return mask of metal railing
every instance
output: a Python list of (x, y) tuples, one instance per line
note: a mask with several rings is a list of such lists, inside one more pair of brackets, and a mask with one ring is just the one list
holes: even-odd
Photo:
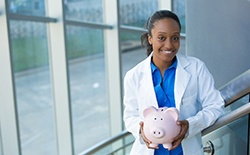
[[(230, 105), (231, 104), (235, 101), (250, 93), (250, 69), (249, 69), (229, 82), (221, 88), (220, 89), (221, 94), (225, 102), (225, 107)], [(205, 135), (229, 123), (249, 113), (250, 111), (250, 104), (248, 103), (244, 105), (226, 115), (225, 115), (220, 118), (211, 126), (203, 130), (202, 134)]]
[[(233, 103), (237, 100), (250, 93), (250, 69), (248, 69), (248, 70), (241, 74), (219, 89), (223, 98), (225, 102), (225, 107)], [(245, 115), (250, 113), (250, 102), (249, 102), (235, 110), (221, 117), (211, 126), (202, 131), (203, 136), (227, 124), (232, 122)], [(131, 135), (128, 131), (124, 130), (119, 134), (114, 137), (112, 137), (103, 141), (99, 143), (79, 154), (80, 155), (90, 155), (95, 153), (107, 146), (111, 145), (112, 143), (117, 141), (123, 139), (128, 136)], [(205, 152), (214, 152), (213, 147), (207, 146), (205, 146), (204, 149)], [(130, 143), (126, 145), (115, 150), (107, 154), (113, 154), (119, 150), (122, 149), (128, 145), (132, 144)]]
[(109, 138), (93, 146), (81, 153), (78, 155), (87, 155), (95, 153), (105, 147), (113, 143), (113, 142), (117, 142), (116, 141), (124, 138), (130, 135), (131, 134), (127, 131), (125, 130), (123, 131), (119, 134), (111, 138)]
[(223, 98), (224, 98), (225, 104), (225, 106), (227, 106), (229, 105), (240, 98), (250, 93), (250, 69), (248, 69), (248, 70), (238, 76), (223, 86), (223, 87), (219, 89)]

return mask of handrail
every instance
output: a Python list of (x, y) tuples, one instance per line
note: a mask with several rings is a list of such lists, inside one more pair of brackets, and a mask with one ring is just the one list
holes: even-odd
[(108, 145), (112, 143), (113, 142), (114, 142), (127, 136), (131, 134), (127, 131), (125, 130), (123, 131), (117, 135), (113, 137), (106, 139), (95, 145), (82, 152), (79, 154), (77, 155), (89, 155), (94, 153), (98, 151)]
[(225, 106), (227, 106), (249, 93), (250, 93), (250, 69), (248, 69), (248, 70), (238, 76), (226, 84), (221, 88), (220, 89), (221, 94), (224, 99), (225, 102)]
[(135, 142), (133, 141), (132, 141), (128, 143), (123, 145), (123, 146), (120, 147), (115, 149), (116, 150), (114, 150), (110, 152), (104, 154), (106, 155), (112, 155), (117, 152), (121, 150), (122, 149), (126, 148), (126, 147), (131, 145)]
[(240, 107), (233, 111), (228, 114), (221, 117), (211, 126), (207, 128), (202, 131), (202, 135), (204, 136), (209, 133), (210, 133), (215, 130), (219, 128), (236, 120), (240, 118), (245, 115), (250, 113), (250, 102)]
[[(223, 98), (225, 102), (225, 107), (229, 105), (235, 101), (250, 93), (250, 69), (249, 69), (243, 73), (235, 78), (219, 89)], [(227, 124), (232, 122), (245, 115), (250, 113), (250, 102), (225, 115), (221, 117), (211, 126), (202, 131), (203, 136)], [(109, 138), (97, 144), (83, 152), (78, 155), (87, 155), (92, 154), (98, 151), (114, 142), (127, 136), (131, 134), (127, 131), (125, 130), (121, 132), (121, 133), (114, 137)]]

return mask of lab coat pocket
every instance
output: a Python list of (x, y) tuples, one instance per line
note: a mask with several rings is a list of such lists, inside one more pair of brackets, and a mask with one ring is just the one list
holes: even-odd
[(195, 104), (196, 102), (197, 97), (197, 93), (194, 94), (190, 95), (192, 96), (183, 96), (181, 103), (181, 104), (185, 106), (186, 105)]
[(191, 116), (193, 116), (197, 113), (200, 108), (199, 104), (198, 106), (197, 97), (197, 93), (196, 93), (192, 95), (187, 97), (182, 98), (180, 109), (181, 113), (181, 118), (185, 118), (185, 119)]

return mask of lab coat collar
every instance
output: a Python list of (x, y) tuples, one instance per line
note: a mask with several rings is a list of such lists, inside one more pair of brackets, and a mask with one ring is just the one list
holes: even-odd
[[(191, 63), (185, 58), (185, 56), (177, 54), (177, 56), (176, 54), (178, 65), (177, 63), (176, 73), (175, 86), (174, 90), (175, 94), (175, 98), (176, 108), (179, 109), (180, 107), (182, 98), (188, 83), (191, 75), (184, 69)], [(148, 104), (150, 104), (156, 107), (158, 107), (156, 96), (154, 90), (153, 82), (149, 82), (152, 81), (152, 73), (150, 64), (153, 52), (145, 59), (143, 67), (141, 71), (143, 73), (143, 77), (140, 82), (140, 83), (144, 89), (145, 97), (149, 98), (148, 99)]]

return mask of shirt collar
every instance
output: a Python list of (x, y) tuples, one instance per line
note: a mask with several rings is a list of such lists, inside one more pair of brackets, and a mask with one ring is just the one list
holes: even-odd
[[(174, 68), (175, 70), (177, 66), (177, 59), (175, 56), (174, 61), (170, 67), (168, 69)], [(151, 66), (151, 70), (153, 74), (154, 72), (154, 71), (158, 69), (154, 64), (152, 61), (152, 59), (150, 64)]]

